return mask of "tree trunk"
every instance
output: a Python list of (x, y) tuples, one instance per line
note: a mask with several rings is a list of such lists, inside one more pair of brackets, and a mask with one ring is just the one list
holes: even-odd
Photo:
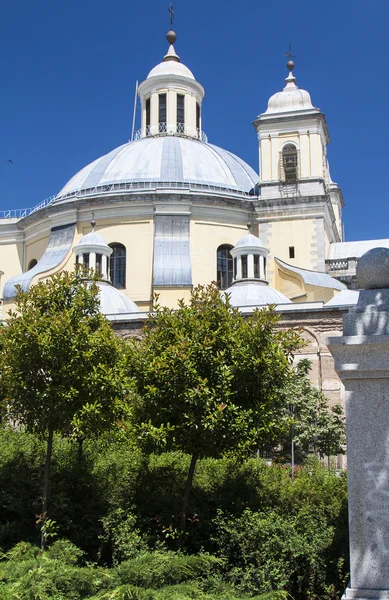
[(188, 473), (185, 489), (180, 520), (180, 534), (177, 543), (179, 549), (182, 545), (184, 540), (186, 529), (187, 511), (189, 500), (190, 493), (192, 488), (193, 479), (198, 456), (197, 452), (196, 454), (192, 454), (191, 461)]
[(53, 444), (53, 430), (49, 428), (49, 433), (48, 438), (44, 472), (43, 488), (42, 505), (41, 528), (41, 548), (45, 550), (46, 544), (46, 539), (44, 533), (43, 527), (45, 523), (47, 514), (50, 477), (50, 472), (51, 460)]

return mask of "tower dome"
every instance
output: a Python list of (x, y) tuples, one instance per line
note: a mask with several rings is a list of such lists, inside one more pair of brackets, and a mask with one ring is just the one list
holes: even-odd
[(310, 94), (305, 90), (299, 88), (296, 84), (296, 79), (293, 74), (292, 69), (295, 67), (293, 61), (289, 61), (287, 67), (290, 72), (286, 80), (286, 85), (281, 92), (278, 92), (271, 97), (268, 102), (268, 108), (264, 114), (309, 111), (320, 111), (312, 105)]

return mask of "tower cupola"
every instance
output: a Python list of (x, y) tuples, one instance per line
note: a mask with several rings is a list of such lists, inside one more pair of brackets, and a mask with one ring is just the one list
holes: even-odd
[(143, 138), (151, 136), (176, 135), (206, 140), (202, 131), (201, 116), (201, 107), (205, 93), (204, 88), (196, 81), (192, 72), (181, 61), (174, 48), (177, 37), (175, 31), (171, 30), (165, 35), (170, 46), (162, 61), (151, 70), (146, 79), (139, 85), (138, 92), (141, 104), (141, 129), (138, 133), (138, 138)]
[(76, 264), (83, 265), (86, 270), (92, 270), (104, 279), (102, 280), (109, 281), (109, 258), (113, 251), (101, 236), (95, 232), (95, 227), (96, 223), (93, 216), (91, 223), (92, 231), (82, 237), (79, 243), (73, 247), (73, 253), (75, 254)]
[(250, 233), (250, 232), (239, 240), (234, 248), (230, 252), (234, 259), (234, 281), (239, 281), (244, 279), (266, 281), (266, 259), (269, 253), (259, 238)]

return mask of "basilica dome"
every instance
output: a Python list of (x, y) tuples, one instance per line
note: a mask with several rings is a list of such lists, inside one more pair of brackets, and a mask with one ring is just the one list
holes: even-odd
[(254, 170), (240, 158), (228, 151), (193, 138), (166, 135), (145, 138), (122, 145), (82, 169), (64, 186), (58, 195), (56, 201), (61, 201), (73, 196), (95, 194), (101, 192), (127, 189), (132, 190), (162, 188), (207, 190), (229, 194), (250, 193), (258, 183), (258, 176)]

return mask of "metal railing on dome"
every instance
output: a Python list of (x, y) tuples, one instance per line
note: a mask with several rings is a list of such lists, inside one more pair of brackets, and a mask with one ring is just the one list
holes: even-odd
[(51, 204), (56, 200), (57, 196), (58, 195), (54, 195), (44, 200), (38, 204), (34, 206), (29, 208), (15, 209), (4, 210), (0, 211), (0, 219), (19, 219), (24, 218), (41, 209), (42, 209)]
[(153, 136), (168, 135), (172, 135), (177, 132), (180, 135), (193, 138), (196, 138), (203, 142), (208, 143), (208, 138), (205, 132), (197, 128), (194, 131), (193, 128), (188, 128), (186, 124), (182, 123), (177, 123), (176, 126), (171, 128), (169, 124), (163, 122), (159, 122), (156, 132), (149, 124), (146, 127), (135, 132), (134, 136), (133, 141), (137, 141), (146, 137)]

